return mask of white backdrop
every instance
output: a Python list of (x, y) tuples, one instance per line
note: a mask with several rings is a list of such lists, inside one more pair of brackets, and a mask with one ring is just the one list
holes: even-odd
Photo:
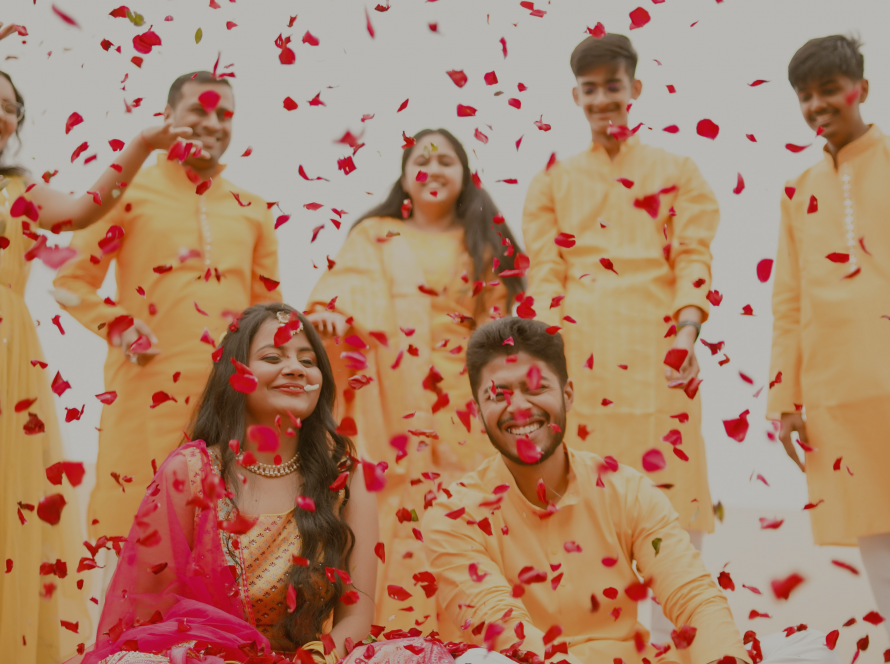
[[(219, 10), (200, 0), (143, 2), (131, 8), (145, 15), (145, 27), (108, 16), (116, 2), (58, 0), (57, 6), (79, 21), (80, 29), (64, 24), (52, 11), (48, 0), (4, 2), (0, 21), (25, 24), (31, 36), (0, 43), (0, 61), (26, 97), (28, 113), (18, 160), (36, 175), (58, 168), (53, 186), (83, 193), (112, 159), (108, 139), (130, 140), (163, 109), (169, 85), (178, 74), (211, 67), (221, 51), (221, 66), (234, 63), (237, 109), (226, 177), (280, 205), (292, 218), (279, 231), (282, 285), (286, 301), (302, 307), (328, 255), (335, 256), (350, 223), (385, 194), (398, 173), (402, 132), (442, 126), (453, 131), (471, 152), (471, 161), (518, 236), (525, 187), (554, 151), (562, 158), (587, 148), (590, 128), (570, 98), (573, 78), (567, 62), (572, 49), (599, 20), (608, 30), (630, 35), (641, 57), (637, 72), (645, 90), (631, 112), (631, 125), (643, 121), (642, 140), (694, 158), (719, 198), (723, 220), (714, 245), (714, 287), (726, 295), (702, 333), (708, 341), (724, 340), (731, 363), (723, 367), (701, 346), (705, 432), (713, 498), (733, 506), (799, 509), (807, 502), (803, 476), (766, 437), (765, 394), (752, 396), (769, 378), (771, 281), (762, 285), (754, 275), (757, 262), (776, 253), (779, 199), (784, 182), (821, 158), (821, 143), (804, 124), (785, 74), (789, 58), (808, 38), (855, 30), (862, 34), (872, 93), (864, 112), (867, 121), (886, 126), (890, 74), (878, 64), (889, 60), (890, 46), (883, 38), (888, 11), (881, 3), (859, 0), (837, 3), (831, 0), (671, 0), (657, 5), (645, 0), (554, 0), (537, 6), (548, 14), (534, 18), (514, 0), (395, 0), (385, 14), (356, 0), (298, 1), (219, 0)], [(52, 372), (59, 370), (73, 386), (57, 403), (62, 421), (65, 407), (87, 405), (82, 420), (62, 425), (69, 458), (95, 461), (97, 440), (105, 343), (62, 312), (63, 338), (49, 319), (61, 311), (47, 292), (54, 274), (35, 261), (27, 296)], [(350, 149), (334, 143), (347, 129), (364, 134), (365, 147), (355, 156), (356, 171), (345, 177), (335, 165)], [(131, 63), (133, 37), (152, 25), (162, 41), (138, 68)], [(720, 422), (750, 408), (752, 427), (743, 445), (728, 439)], [(282, 67), (273, 41), (279, 33), (292, 35), (297, 64)], [(313, 245), (310, 230), (332, 216), (331, 206), (349, 211), (339, 232), (328, 222)], [(85, 140), (99, 156), (91, 165), (70, 164), (71, 151)], [(630, 33), (628, 13), (640, 4), (652, 14), (651, 23)], [(721, 126), (714, 142), (695, 135), (695, 124), (706, 117)], [(444, 72), (464, 69), (470, 82), (459, 90)], [(86, 120), (66, 137), (64, 120), (75, 110)], [(297, 175), (298, 165), (331, 181), (307, 182)], [(457, 118), (458, 102), (479, 108), (475, 118)], [(784, 144), (814, 144), (800, 154), (790, 154)], [(122, 55), (99, 47), (105, 37), (122, 48)], [(748, 186), (740, 196), (732, 194), (739, 172)], [(500, 83), (486, 87), (482, 75), (494, 69)], [(553, 128), (545, 134), (532, 124), (541, 115)], [(306, 30), (321, 41), (314, 47), (300, 42)], [(143, 97), (142, 106), (127, 114), (124, 103)], [(491, 138), (486, 146), (472, 137), (477, 127)], [(289, 95), (300, 107), (288, 113), (281, 103)], [(756, 378), (753, 389), (739, 378), (739, 370)], [(366, 30), (366, 8), (377, 34), (373, 39)], [(752, 304), (755, 317), (739, 316), (744, 304)], [(319, 91), (326, 107), (306, 103)], [(313, 213), (302, 207), (312, 201), (326, 205)], [(660, 130), (673, 123), (681, 128), (675, 136)], [(507, 105), (511, 96), (523, 101), (520, 111)], [(102, 292), (115, 295), (111, 274)], [(747, 86), (757, 78), (771, 81), (757, 88)], [(500, 38), (506, 38), (508, 57), (501, 53)], [(518, 186), (495, 182), (517, 177)], [(759, 472), (771, 487), (751, 478)], [(376, 114), (363, 125), (362, 114)]]

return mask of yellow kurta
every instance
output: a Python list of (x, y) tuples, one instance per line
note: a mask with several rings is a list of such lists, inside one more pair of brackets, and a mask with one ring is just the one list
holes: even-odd
[[(676, 625), (696, 627), (697, 634), (685, 660), (695, 664), (708, 664), (728, 654), (749, 661), (725, 597), (711, 578), (667, 498), (646, 478), (626, 466), (602, 475), (604, 487), (596, 487), (600, 456), (569, 449), (570, 474), (568, 486), (555, 514), (542, 520), (541, 511), (523, 496), (499, 454), (488, 459), (481, 468), (450, 487), (453, 498), (440, 497), (424, 518), (423, 529), (433, 571), (439, 581), (440, 630), (443, 640), (469, 640), (482, 645), (484, 632), (474, 637), (473, 628), (498, 621), (506, 628), (494, 646), (502, 650), (517, 641), (514, 630), (520, 621), (524, 624), (525, 641), (521, 648), (544, 656), (543, 635), (555, 624), (564, 630), (556, 642), (568, 641), (570, 664), (592, 664), (622, 660), (628, 664), (640, 662), (643, 656), (655, 661), (653, 648), (636, 651), (635, 633), (648, 645), (648, 633), (637, 619), (637, 605), (624, 591), (638, 580), (632, 563), (659, 600), (667, 617)], [(543, 572), (547, 580), (524, 584), (524, 595), (516, 599), (512, 591), (525, 567)], [(493, 509), (478, 506), (495, 498), (494, 488), (509, 485), (500, 505)], [(488, 519), (492, 535), (467, 521)], [(470, 564), (476, 563), (478, 575), (488, 575), (479, 581), (470, 578)], [(657, 662), (679, 661), (674, 648)], [(454, 520), (446, 514), (466, 507), (466, 512)], [(592, 612), (592, 594), (599, 608)], [(657, 553), (652, 543), (661, 540)]]
[[(47, 480), (45, 468), (63, 459), (62, 444), (50, 382), (56, 371), (52, 366), (42, 369), (31, 364), (32, 360), (44, 360), (36, 329), (23, 298), (30, 267), (23, 254), (35, 243), (23, 235), (22, 223), (25, 217), (13, 219), (9, 216), (9, 207), (24, 191), (23, 181), (12, 177), (0, 192), (0, 235), (11, 243), (0, 252), (0, 430), (0, 567), (0, 651), (7, 660), (22, 664), (55, 664), (73, 653), (77, 643), (89, 641), (90, 623), (86, 608), (87, 590), (78, 591), (75, 584), (84, 575), (74, 573), (84, 551), (81, 545), (83, 537), (77, 500), (66, 478), (61, 486), (53, 486)], [(22, 510), (27, 522), (23, 526), (17, 515), (18, 504), (36, 505), (44, 496), (62, 493), (67, 503), (58, 526), (50, 526), (39, 519), (34, 511)], [(39, 574), (40, 563), (54, 563), (58, 558), (68, 565), (68, 575), (63, 579)], [(44, 433), (26, 435), (23, 428), (32, 412), (44, 425)], [(79, 635), (62, 628), (60, 620), (79, 624)], [(15, 413), (16, 403), (37, 398), (24, 412)], [(44, 583), (58, 586), (49, 599), (43, 599)], [(12, 570), (6, 574), (7, 560), (12, 562)], [(61, 398), (67, 404), (68, 393)]]
[[(77, 306), (64, 307), (86, 327), (106, 339), (106, 331), (98, 327), (124, 314), (145, 321), (158, 338), (161, 354), (143, 367), (129, 363), (119, 347), (110, 347), (105, 365), (105, 390), (117, 392), (117, 401), (103, 408), (97, 467), (97, 484), (90, 501), (89, 520), (98, 519), (100, 524), (90, 526), (91, 537), (125, 535), (153, 474), (151, 460), (159, 465), (179, 443), (211, 369), (213, 347), (200, 341), (205, 328), (216, 342), (231, 320), (225, 314), (236, 314), (256, 303), (281, 300), (280, 290), (268, 291), (259, 276), (278, 280), (277, 242), (271, 214), (262, 200), (217, 175), (211, 187), (200, 197), (182, 167), (161, 154), (156, 165), (142, 170), (125, 191), (123, 201), (103, 221), (75, 234), (71, 243), (81, 254), (61, 269), (54, 283), (57, 288), (73, 292), (82, 302)], [(115, 260), (116, 304), (107, 304), (96, 293)], [(118, 249), (102, 255), (98, 243), (115, 224), (125, 230)], [(124, 494), (110, 473), (133, 477)], [(161, 391), (176, 399), (151, 408), (154, 394)], [(238, 193), (245, 207), (241, 207), (230, 191)], [(98, 263), (91, 262), (91, 254), (102, 258)]]
[[(770, 418), (805, 406), (809, 444), (818, 450), (805, 454), (810, 502), (821, 504), (810, 511), (814, 540), (821, 545), (855, 545), (857, 537), (890, 532), (890, 486), (885, 475), (890, 463), (890, 448), (886, 440), (890, 424), (890, 234), (887, 218), (890, 200), (886, 177), (890, 174), (890, 140), (874, 125), (866, 134), (838, 151), (836, 168), (830, 155), (786, 185), (795, 189), (792, 200), (784, 193), (773, 299), (774, 321), (771, 378), (781, 371), (783, 380), (769, 391), (768, 411)], [(849, 254), (849, 263), (835, 263), (825, 257), (833, 253)], [(808, 213), (811, 196), (816, 196), (818, 211)], [(862, 270), (853, 277), (843, 278), (857, 268)]]
[[(466, 342), (472, 331), (471, 323), (455, 321), (454, 315), (474, 316), (473, 281), (463, 282), (461, 274), (472, 275), (472, 260), (464, 247), (462, 229), (443, 233), (423, 233), (394, 218), (370, 218), (353, 228), (337, 257), (335, 267), (323, 274), (310, 297), (308, 309), (320, 310), (336, 297), (336, 311), (354, 318), (354, 330), (370, 348), (363, 350), (332, 342), (327, 345), (331, 361), (338, 366), (338, 391), (341, 397), (349, 375), (364, 374), (375, 380), (357, 391), (354, 401), (341, 410), (358, 423), (357, 447), (366, 458), (388, 462), (387, 485), (379, 495), (380, 541), (384, 543), (386, 559), (378, 575), (376, 622), (389, 628), (409, 628), (420, 622), (425, 633), (436, 625), (434, 598), (427, 598), (413, 576), (428, 569), (420, 542), (413, 531), (421, 524), (409, 521), (399, 523), (396, 514), (403, 507), (422, 518), (425, 494), (441, 483), (447, 485), (475, 467), (492, 452), (492, 446), (473, 417), (469, 433), (456, 414), (456, 410), (466, 411), (472, 396), (464, 368)], [(478, 297), (484, 297), (486, 315), (476, 325), (487, 322), (494, 306), (503, 314), (506, 302), (505, 286), (487, 286)], [(432, 414), (438, 395), (421, 386), (431, 367), (435, 367), (444, 378), (437, 387), (449, 397), (449, 404)], [(342, 367), (340, 353), (358, 350), (367, 357), (368, 369), (349, 371)], [(399, 434), (409, 436), (408, 457), (396, 463), (396, 450), (388, 442)], [(389, 585), (401, 586), (413, 595), (407, 601), (397, 601), (388, 596)], [(372, 331), (386, 333), (388, 348), (367, 333)], [(408, 433), (409, 431), (435, 431), (436, 439)], [(417, 286), (432, 288), (438, 295), (423, 294)], [(424, 472), (440, 474), (436, 479), (422, 478)], [(400, 235), (387, 238), (389, 230)], [(402, 361), (394, 369), (399, 353)], [(486, 282), (496, 278), (489, 273)]]
[[(673, 486), (666, 490), (684, 528), (713, 532), (713, 517), (701, 424), (700, 397), (689, 400), (682, 389), (667, 388), (663, 360), (674, 338), (664, 338), (677, 313), (685, 306), (699, 306), (707, 318), (711, 255), (709, 247), (720, 219), (716, 199), (692, 160), (641, 144), (635, 135), (623, 143), (613, 162), (599, 144), (538, 174), (530, 184), (523, 215), (523, 235), (531, 262), (528, 293), (533, 297), (538, 319), (562, 327), (569, 373), (575, 384), (573, 419), (592, 433), (582, 441), (574, 425), (565, 438), (572, 446), (614, 458), (642, 472), (642, 454), (657, 447), (667, 458), (667, 468), (648, 475), (656, 484)], [(661, 439), (672, 429), (680, 430), (688, 462), (681, 461)], [(677, 189), (661, 194), (655, 219), (634, 202), (672, 187)], [(554, 241), (560, 233), (575, 235), (576, 244), (570, 248), (559, 247)], [(616, 274), (599, 263), (604, 258), (611, 260)], [(550, 308), (553, 297), (566, 296), (556, 307)], [(670, 416), (688, 413), (687, 424)], [(634, 185), (628, 189), (617, 178), (629, 179)], [(584, 365), (593, 354), (593, 370)]]

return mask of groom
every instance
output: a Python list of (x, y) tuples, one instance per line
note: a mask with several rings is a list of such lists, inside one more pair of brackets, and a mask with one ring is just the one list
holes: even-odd
[[(96, 485), (89, 504), (90, 537), (127, 535), (156, 463), (157, 467), (180, 442), (212, 366), (211, 354), (221, 334), (240, 311), (260, 302), (279, 301), (277, 244), (271, 214), (263, 200), (220, 177), (225, 166), (219, 163), (231, 140), (235, 99), (229, 82), (206, 71), (179, 76), (170, 88), (165, 114), (178, 127), (190, 127), (201, 147), (200, 154), (159, 154), (156, 165), (143, 169), (127, 187), (114, 213), (85, 230), (76, 232), (71, 243), (79, 255), (60, 270), (54, 282), (65, 310), (108, 343), (100, 434)], [(98, 293), (113, 262), (117, 292), (113, 298), (104, 298)]]
[[(711, 578), (667, 498), (647, 477), (606, 457), (570, 449), (562, 442), (574, 396), (574, 385), (567, 372), (562, 337), (549, 334), (544, 322), (504, 317), (477, 328), (468, 343), (466, 363), (481, 422), (498, 454), (442, 493), (424, 517), (422, 531), (438, 586), (439, 627), (443, 640), (472, 641), (490, 650), (506, 651), (533, 661), (539, 656), (572, 664), (611, 662), (633, 664), (643, 661), (734, 664), (757, 661), (745, 650), (725, 597)], [(672, 633), (672, 643), (649, 645), (649, 633), (638, 621), (636, 603), (653, 593), (657, 596), (667, 617), (679, 628)], [(831, 656), (815, 631), (787, 640), (782, 632), (776, 648), (810, 649)], [(500, 655), (490, 653), (485, 662), (500, 662)]]

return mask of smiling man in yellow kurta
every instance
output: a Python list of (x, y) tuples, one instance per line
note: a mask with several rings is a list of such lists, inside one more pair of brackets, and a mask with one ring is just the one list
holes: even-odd
[[(89, 329), (110, 342), (104, 373), (107, 394), (101, 420), (96, 484), (88, 511), (91, 537), (126, 535), (153, 473), (152, 460), (159, 465), (180, 442), (212, 365), (213, 346), (234, 316), (255, 303), (279, 300), (277, 245), (271, 215), (263, 201), (220, 177), (223, 166), (218, 163), (230, 140), (234, 98), (229, 84), (206, 72), (180, 77), (171, 88), (167, 111), (177, 126), (190, 126), (205, 156), (188, 156), (184, 165), (162, 153), (155, 166), (143, 169), (127, 187), (122, 202), (113, 214), (73, 237), (71, 244), (80, 254), (61, 269), (54, 283), (62, 306)], [(117, 292), (113, 301), (97, 293), (113, 260)]]
[[(607, 662), (677, 661), (705, 664), (727, 657), (749, 661), (726, 600), (710, 576), (665, 495), (640, 473), (589, 452), (575, 451), (562, 444), (568, 413), (578, 403), (572, 379), (568, 375), (561, 335), (549, 335), (543, 322), (506, 317), (476, 329), (467, 348), (467, 371), (482, 423), (497, 454), (440, 496), (423, 520), (423, 534), (438, 584), (439, 629), (444, 640), (470, 641), (499, 652), (510, 647), (572, 664)], [(652, 589), (678, 630), (668, 652), (657, 654), (637, 616), (637, 602), (649, 594)], [(688, 656), (678, 661), (678, 649)]]
[[(571, 444), (643, 470), (643, 454), (655, 447), (667, 458), (667, 467), (650, 474), (651, 479), (664, 487), (686, 530), (712, 532), (713, 518), (700, 425), (700, 399), (694, 398), (698, 366), (693, 348), (701, 322), (707, 317), (711, 254), (709, 247), (720, 219), (716, 199), (692, 161), (642, 144), (626, 127), (627, 105), (641, 93), (642, 83), (633, 77), (637, 56), (626, 37), (610, 34), (600, 39), (588, 38), (575, 49), (571, 62), (579, 83), (573, 94), (589, 119), (594, 139), (589, 149), (538, 174), (529, 187), (523, 217), (523, 232), (531, 262), (528, 294), (533, 297), (538, 319), (562, 327), (569, 366), (575, 375), (577, 420), (589, 433), (569, 431)], [(664, 366), (665, 355), (671, 347), (687, 354), (679, 372)], [(682, 454), (672, 455), (672, 445), (661, 441), (672, 429), (680, 433), (668, 437)]]
[[(890, 229), (887, 219), (890, 200), (887, 184), (890, 173), (890, 138), (861, 120), (860, 105), (868, 96), (868, 81), (863, 78), (864, 59), (855, 41), (838, 35), (808, 41), (795, 55), (789, 66), (789, 79), (798, 96), (805, 121), (827, 139), (822, 160), (786, 185), (781, 204), (781, 222), (773, 299), (774, 325), (768, 417), (782, 421), (781, 440), (792, 459), (807, 473), (811, 523), (817, 545), (858, 545), (881, 613), (890, 616), (890, 484), (886, 476), (890, 458), (887, 434), (890, 427)], [(806, 450), (805, 465), (801, 463), (790, 434), (797, 430)]]
[[(570, 62), (578, 83), (573, 96), (590, 123), (593, 141), (588, 149), (539, 173), (530, 184), (523, 214), (523, 235), (531, 261), (528, 292), (538, 319), (562, 328), (569, 366), (575, 377), (577, 425), (566, 434), (570, 446), (608, 456), (644, 472), (663, 489), (698, 548), (704, 533), (713, 531), (714, 520), (701, 427), (701, 404), (697, 394), (699, 368), (693, 347), (709, 310), (711, 243), (719, 222), (718, 202), (693, 161), (646, 145), (627, 127), (628, 107), (642, 92), (642, 83), (633, 77), (638, 56), (626, 36), (610, 34), (599, 39), (589, 37), (575, 48)], [(656, 609), (653, 632), (663, 641), (671, 629)], [(665, 365), (670, 350), (683, 364)]]

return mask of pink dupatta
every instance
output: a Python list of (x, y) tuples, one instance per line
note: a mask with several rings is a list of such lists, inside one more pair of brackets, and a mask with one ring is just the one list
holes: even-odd
[[(83, 659), (83, 664), (95, 664), (120, 651), (163, 652), (185, 642), (196, 641), (210, 644), (208, 652), (228, 660), (249, 661), (252, 655), (272, 652), (268, 640), (246, 621), (234, 571), (224, 554), (220, 535), (235, 522), (219, 522), (218, 505), (225, 496), (224, 482), (214, 471), (204, 441), (195, 441), (183, 445), (168, 456), (149, 486), (130, 531), (106, 597), (98, 627), (96, 643)], [(187, 456), (199, 461), (200, 472), (190, 471)], [(261, 656), (253, 661), (272, 661)]]

